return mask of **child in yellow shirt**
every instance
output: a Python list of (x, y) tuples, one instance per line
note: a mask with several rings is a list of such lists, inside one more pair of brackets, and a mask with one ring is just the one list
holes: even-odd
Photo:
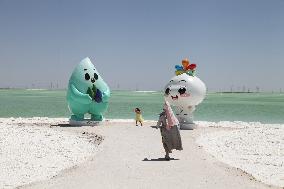
[(139, 108), (135, 108), (135, 110), (134, 110), (136, 114), (136, 119), (135, 117), (136, 122), (136, 126), (138, 126), (138, 122), (140, 122), (141, 126), (143, 125), (143, 120), (144, 122), (141, 111)]

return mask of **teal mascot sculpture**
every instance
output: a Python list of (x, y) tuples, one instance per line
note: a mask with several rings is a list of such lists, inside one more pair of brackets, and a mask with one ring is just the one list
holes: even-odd
[(72, 74), (69, 81), (67, 93), (67, 100), (69, 109), (72, 113), (70, 121), (76, 122), (85, 121), (84, 116), (88, 112), (91, 116), (90, 121), (103, 121), (103, 115), (106, 111), (108, 106), (108, 102), (110, 95), (110, 90), (108, 86), (104, 81), (97, 70), (92, 63), (88, 57), (84, 59), (77, 65)]

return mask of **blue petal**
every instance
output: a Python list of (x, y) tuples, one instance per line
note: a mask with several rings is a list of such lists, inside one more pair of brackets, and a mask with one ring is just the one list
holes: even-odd
[(183, 67), (179, 65), (175, 65), (175, 69), (178, 70), (183, 70)]

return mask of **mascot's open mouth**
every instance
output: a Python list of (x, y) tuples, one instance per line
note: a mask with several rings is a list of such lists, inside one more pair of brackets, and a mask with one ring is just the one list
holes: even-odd
[(177, 95), (175, 96), (171, 96), (172, 100), (178, 100), (178, 96)]

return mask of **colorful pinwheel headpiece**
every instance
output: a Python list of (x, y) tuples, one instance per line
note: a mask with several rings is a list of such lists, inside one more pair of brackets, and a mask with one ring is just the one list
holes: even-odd
[(190, 64), (189, 60), (187, 59), (183, 59), (182, 62), (182, 66), (178, 65), (175, 66), (176, 69), (175, 73), (176, 75), (180, 75), (184, 73), (189, 74), (187, 75), (194, 76), (195, 74), (196, 64)]

